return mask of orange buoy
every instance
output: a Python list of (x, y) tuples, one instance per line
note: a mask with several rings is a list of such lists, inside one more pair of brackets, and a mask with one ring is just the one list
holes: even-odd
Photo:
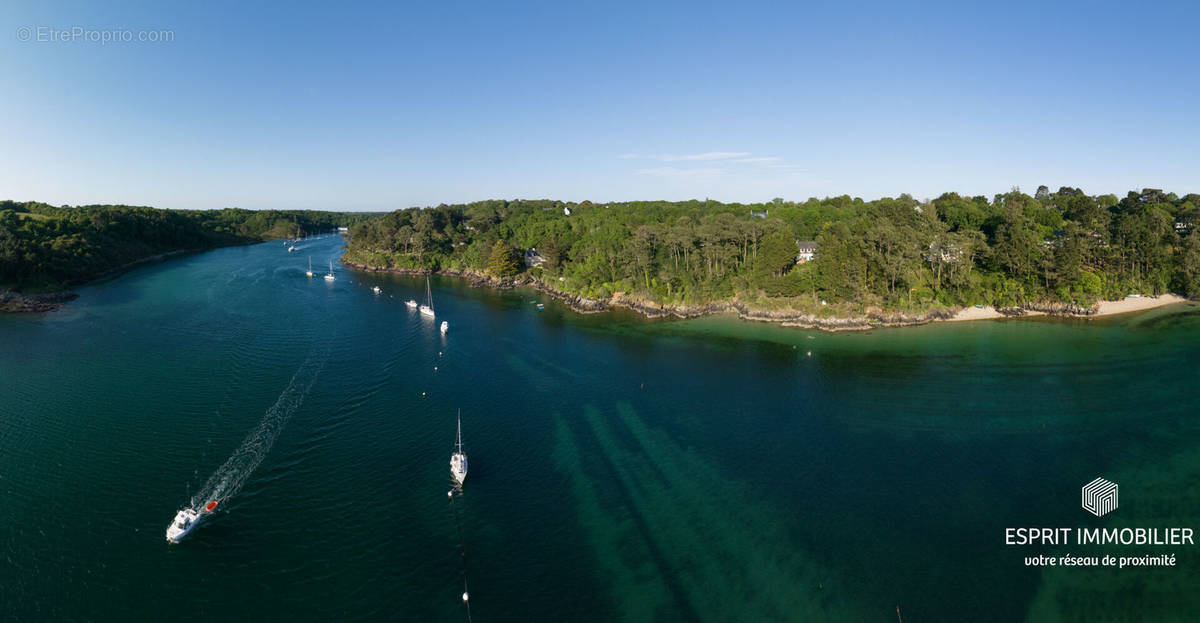
[(212, 499), (203, 509), (208, 512), (212, 512), (218, 505), (218, 501)]

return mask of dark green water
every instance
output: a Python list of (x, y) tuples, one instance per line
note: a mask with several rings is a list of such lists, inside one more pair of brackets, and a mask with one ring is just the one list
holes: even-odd
[[(1176, 553), (1179, 566), (1160, 569), (1037, 569), (1024, 566), (1024, 556), (1068, 550), (1004, 546), (1006, 526), (1200, 526), (1200, 308), (1188, 305), (1093, 323), (1004, 321), (829, 335), (713, 318), (682, 322), (647, 322), (625, 313), (579, 316), (550, 303), (538, 312), (530, 292), (495, 293), (435, 279), (438, 315), (452, 323), (446, 338), (403, 306), (403, 298), (420, 298), (423, 281), (337, 269), (333, 285), (319, 279), (341, 242), (325, 238), (288, 255), (279, 243), (221, 250), (149, 266), (81, 291), (81, 298), (54, 315), (0, 317), (0, 620), (178, 620), (467, 620), (460, 596), (466, 574), (474, 621), (745, 620), (895, 621), (898, 604), (906, 621), (1197, 620), (1200, 616), (1200, 551), (1193, 547), (1115, 547), (1112, 554)], [(174, 513), (237, 448), (307, 363), (320, 374), (243, 490), (181, 545), (167, 545), (162, 534)], [(1099, 475), (1121, 484), (1120, 509), (1100, 520), (1079, 509), (1079, 487)], [(450, 502), (448, 462), (459, 407), (472, 468), (463, 495)], [(319, 277), (303, 276), (309, 253)]]

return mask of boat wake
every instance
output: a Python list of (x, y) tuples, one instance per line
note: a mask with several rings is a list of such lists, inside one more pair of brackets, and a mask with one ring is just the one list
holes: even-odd
[(240, 490), (250, 475), (261, 462), (268, 452), (289, 418), (302, 404), (324, 366), (329, 354), (327, 350), (319, 356), (310, 356), (293, 376), (288, 386), (269, 409), (256, 428), (249, 433), (240, 446), (220, 468), (215, 471), (191, 499), (191, 507), (197, 509), (216, 500), (223, 505)]

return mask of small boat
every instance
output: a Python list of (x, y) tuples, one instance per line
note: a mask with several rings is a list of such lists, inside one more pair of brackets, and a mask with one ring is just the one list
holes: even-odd
[(381, 288), (375, 285), (372, 289), (373, 293), (377, 295), (381, 294), (382, 292)]
[(332, 261), (330, 261), (329, 269), (329, 273), (324, 276), (325, 281), (331, 281), (335, 280), (335, 276), (333, 274), (332, 269)]
[(467, 477), (468, 463), (467, 456), (463, 450), (462, 446), (461, 429), (461, 410), (459, 410), (457, 439), (455, 450), (450, 459), (450, 467), (451, 473), (456, 482), (461, 486)]
[(537, 309), (540, 310), (544, 310), (545, 306), (545, 305), (540, 303), (538, 304), (537, 305)]
[(440, 331), (443, 335), (448, 333), (448, 330), (449, 326), (447, 321), (442, 321), (440, 325)]
[(200, 522), (203, 517), (214, 512), (218, 504), (217, 500), (212, 500), (206, 504), (204, 508), (200, 510), (185, 508), (178, 511), (174, 519), (167, 529), (166, 534), (166, 541), (173, 543), (178, 543), (190, 533)]
[(311, 278), (315, 275), (314, 274), (312, 270), (311, 257), (310, 255), (309, 260), (309, 266), (307, 271), (306, 272), (306, 276)]
[(425, 304), (420, 305), (419, 310), (421, 314), (433, 318), (435, 315), (432, 298), (431, 290), (428, 277), (427, 276)]
[(414, 300), (410, 299), (405, 302), (405, 305), (410, 308), (414, 309), (418, 307), (418, 303)]
[(290, 253), (294, 251), (295, 249), (295, 247), (293, 246), (289, 246), (288, 251)]

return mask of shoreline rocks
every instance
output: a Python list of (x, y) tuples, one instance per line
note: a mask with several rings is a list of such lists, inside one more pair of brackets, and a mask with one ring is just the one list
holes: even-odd
[(487, 287), (504, 290), (520, 287), (532, 288), (564, 304), (573, 311), (585, 314), (598, 313), (617, 308), (624, 308), (652, 319), (672, 318), (687, 319), (724, 313), (736, 313), (739, 318), (746, 321), (776, 323), (782, 326), (835, 332), (842, 331), (861, 331), (879, 328), (914, 326), (951, 318), (957, 313), (957, 309), (942, 309), (919, 314), (874, 310), (856, 317), (821, 317), (797, 311), (780, 311), (756, 309), (740, 301), (716, 302), (704, 305), (666, 305), (619, 293), (607, 300), (592, 299), (561, 291), (545, 282), (526, 276), (500, 279), (479, 272), (448, 269), (433, 271), (421, 269), (371, 267), (343, 259), (341, 263), (352, 268), (368, 272), (384, 272), (416, 276), (433, 274), (467, 279), (471, 287)]
[(3, 290), (0, 294), (0, 313), (34, 313), (56, 311), (62, 308), (65, 304), (79, 297), (76, 293), (68, 291), (43, 293), (21, 293)]
[[(773, 310), (757, 309), (737, 300), (699, 305), (665, 305), (618, 292), (606, 300), (591, 299), (559, 290), (548, 283), (525, 275), (501, 279), (480, 272), (450, 269), (434, 270), (373, 267), (342, 259), (343, 265), (367, 272), (386, 272), (416, 276), (434, 274), (466, 279), (472, 287), (486, 287), (505, 290), (521, 287), (532, 288), (564, 304), (573, 311), (585, 314), (598, 313), (617, 308), (627, 309), (651, 319), (672, 318), (686, 319), (725, 313), (736, 313), (739, 318), (747, 321), (776, 323), (782, 326), (835, 332), (924, 325), (932, 322), (976, 319), (961, 317), (967, 308), (943, 308), (915, 314), (871, 308), (858, 315), (846, 317), (825, 317), (794, 310)], [(1075, 304), (1050, 301), (1031, 301), (1016, 306), (995, 308), (983, 316), (990, 318), (1020, 318), (1046, 315), (1067, 318), (1093, 318), (1106, 315), (1099, 305), (1089, 308)], [(1171, 302), (1185, 300), (1171, 295), (1163, 295)]]

